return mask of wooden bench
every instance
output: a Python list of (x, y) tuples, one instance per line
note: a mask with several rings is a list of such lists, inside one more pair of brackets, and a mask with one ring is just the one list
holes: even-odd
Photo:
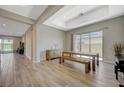
[(68, 60), (74, 62), (80, 63), (85, 65), (85, 73), (87, 73), (91, 70), (90, 66), (90, 62), (92, 61), (88, 60), (85, 60), (82, 58), (75, 57), (76, 54), (73, 52), (68, 51), (64, 51), (63, 53), (62, 51), (62, 56), (61, 56), (59, 61), (61, 65), (62, 62), (64, 62), (64, 60)]

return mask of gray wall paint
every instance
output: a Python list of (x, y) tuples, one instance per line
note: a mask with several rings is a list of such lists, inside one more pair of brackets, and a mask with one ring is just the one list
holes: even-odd
[(70, 39), (71, 41), (70, 36), (71, 34), (82, 33), (84, 33), (94, 31), (103, 30), (104, 39), (103, 40), (103, 52), (104, 60), (108, 62), (114, 62), (115, 58), (114, 59), (113, 44), (116, 42), (124, 42), (124, 16), (120, 17), (109, 20), (97, 23), (83, 27), (77, 29), (71, 30), (73, 31), (66, 32), (66, 49), (69, 50), (70, 50), (70, 44), (71, 46), (70, 42), (71, 44)]
[(37, 61), (41, 60), (45, 60), (46, 59), (45, 56), (46, 58), (45, 53), (46, 49), (55, 49), (55, 43), (57, 45), (56, 48), (58, 49), (62, 49), (63, 50), (64, 49), (65, 33), (66, 32), (62, 31), (56, 29), (42, 24), (43, 25), (37, 25), (37, 34), (36, 32), (37, 36), (36, 34), (37, 38), (36, 36), (37, 41), (36, 39), (37, 43), (37, 49), (36, 47), (37, 51)]

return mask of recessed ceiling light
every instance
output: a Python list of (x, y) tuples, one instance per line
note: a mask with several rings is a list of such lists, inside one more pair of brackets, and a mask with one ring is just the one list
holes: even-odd
[(3, 27), (7, 26), (5, 25), (7, 24), (2, 24)]

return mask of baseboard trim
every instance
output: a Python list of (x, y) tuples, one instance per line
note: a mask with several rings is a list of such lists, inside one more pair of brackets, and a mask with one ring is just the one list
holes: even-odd
[(42, 62), (47, 60), (44, 58), (39, 60)]
[(29, 56), (25, 56), (30, 60), (31, 60), (31, 57)]
[(101, 62), (112, 64), (113, 64), (115, 63), (111, 60), (104, 60)]
[(24, 55), (29, 59), (29, 60), (35, 63), (39, 63), (43, 61), (45, 61), (45, 59), (35, 60), (31, 59), (31, 57), (29, 56)]
[(33, 60), (33, 62), (38, 62), (36, 63), (42, 62), (47, 60), (43, 58), (44, 59)]
[(38, 60), (33, 60), (34, 63), (40, 63), (42, 61)]

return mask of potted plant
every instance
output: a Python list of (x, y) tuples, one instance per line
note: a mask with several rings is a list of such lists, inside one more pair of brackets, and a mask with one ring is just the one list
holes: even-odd
[(119, 57), (120, 56), (121, 56), (124, 49), (124, 44), (120, 43), (116, 43), (115, 42), (114, 47), (115, 56)]
[(24, 43), (22, 42), (20, 42), (19, 50), (19, 54), (24, 54)]

